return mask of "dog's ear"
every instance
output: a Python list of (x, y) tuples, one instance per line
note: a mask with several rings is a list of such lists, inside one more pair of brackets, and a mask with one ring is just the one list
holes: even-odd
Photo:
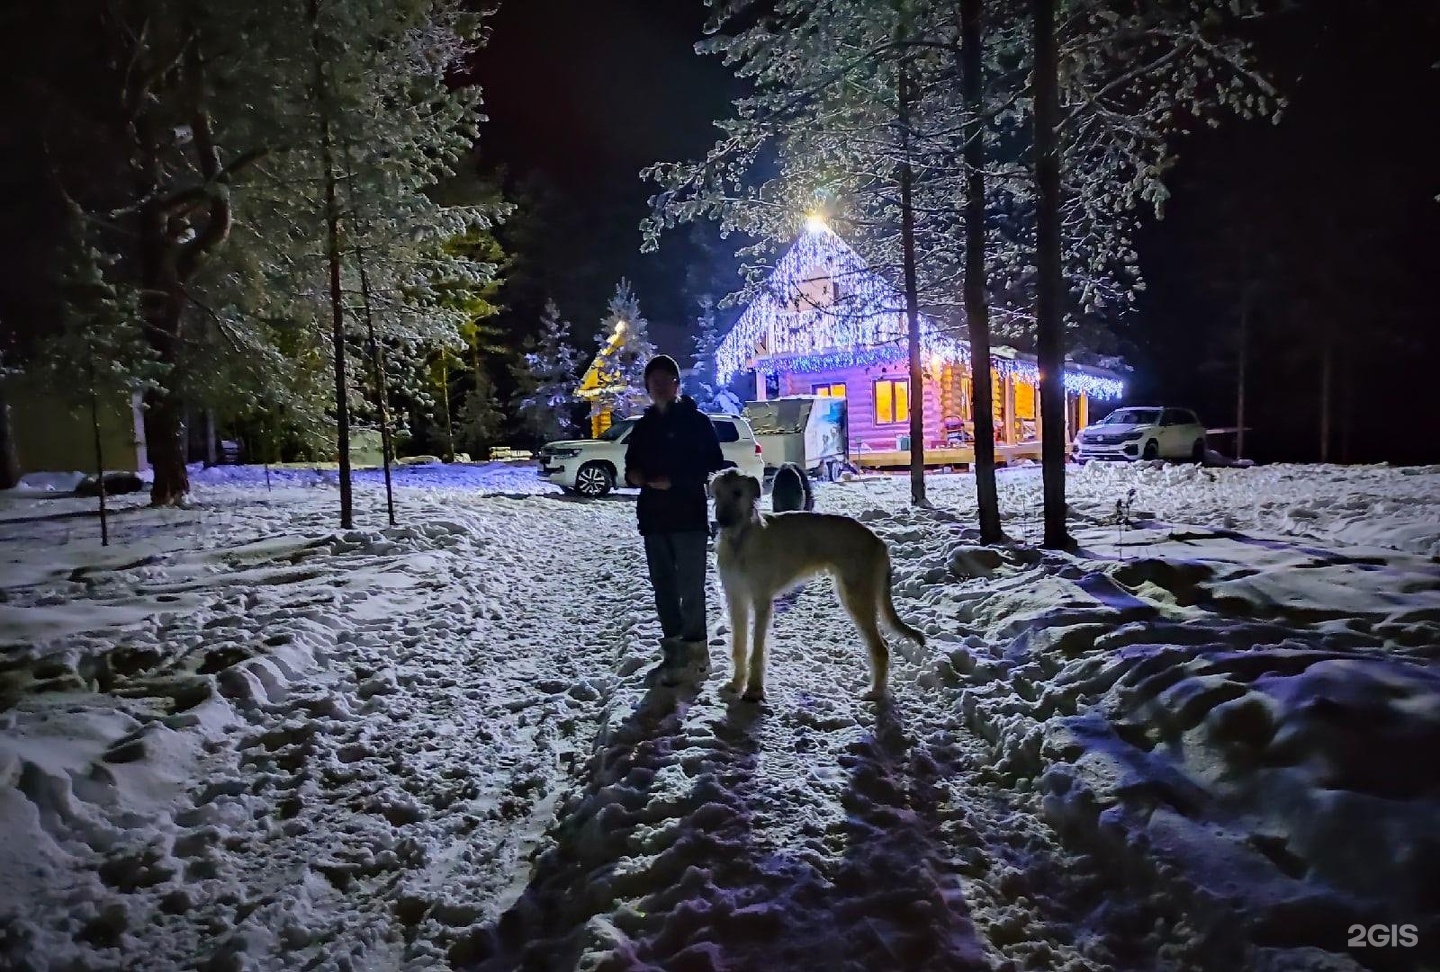
[(747, 485), (747, 490), (751, 495), (753, 500), (758, 502), (763, 494), (763, 488), (761, 483), (755, 476), (746, 476), (745, 481)]
[(718, 480), (726, 473), (722, 470), (711, 474), (706, 484), (706, 490), (707, 496), (713, 499), (715, 495), (715, 487)]

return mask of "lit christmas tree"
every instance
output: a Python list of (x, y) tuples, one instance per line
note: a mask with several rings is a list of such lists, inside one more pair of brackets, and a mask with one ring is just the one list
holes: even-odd
[(648, 402), (643, 373), (646, 364), (656, 353), (648, 334), (648, 323), (641, 313), (638, 302), (628, 281), (622, 279), (610, 301), (600, 334), (601, 348), (592, 368), (595, 386), (594, 401), (598, 409), (612, 411), (616, 417), (625, 417), (642, 411)]

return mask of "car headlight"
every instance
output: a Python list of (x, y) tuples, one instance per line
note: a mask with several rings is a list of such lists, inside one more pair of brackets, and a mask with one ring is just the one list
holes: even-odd
[(1131, 441), (1139, 439), (1144, 435), (1146, 430), (1142, 429), (1138, 429), (1130, 432), (1126, 433), (1121, 437), (1121, 441)]
[(580, 454), (578, 449), (567, 449), (559, 449), (551, 450), (548, 454), (553, 458), (574, 458)]

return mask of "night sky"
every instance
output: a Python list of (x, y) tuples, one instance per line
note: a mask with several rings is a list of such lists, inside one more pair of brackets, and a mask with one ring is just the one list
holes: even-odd
[[(1212, 426), (1233, 424), (1234, 373), (1223, 364), (1202, 369), (1199, 361), (1235, 327), (1233, 304), (1207, 274), (1228, 244), (1217, 214), (1232, 213), (1228, 240), (1248, 235), (1262, 251), (1271, 286), (1256, 301), (1250, 394), (1251, 450), (1262, 458), (1316, 458), (1321, 370), (1312, 335), (1332, 327), (1342, 336), (1335, 381), (1349, 402), (1335, 420), (1332, 458), (1340, 458), (1343, 416), (1346, 459), (1440, 462), (1440, 408), (1430, 380), (1440, 348), (1428, 279), (1436, 269), (1440, 208), (1431, 133), (1440, 96), (1435, 5), (1420, 3), (1309, 2), (1273, 21), (1261, 36), (1263, 62), (1275, 73), (1292, 105), (1279, 125), (1239, 122), (1183, 140), (1166, 219), (1147, 226), (1140, 251), (1150, 288), (1124, 325), (1137, 399), (1194, 405)], [(493, 37), (473, 68), (492, 116), (481, 147), (486, 163), (503, 165), (513, 179), (537, 172), (562, 191), (575, 222), (574, 266), (547, 269), (579, 279), (564, 307), (582, 333), (601, 316), (604, 298), (622, 274), (632, 279), (662, 350), (687, 354), (686, 328), (695, 311), (684, 290), (686, 249), (679, 237), (668, 239), (659, 256), (640, 255), (638, 226), (649, 190), (636, 175), (650, 161), (696, 157), (713, 142), (712, 120), (725, 114), (736, 86), (719, 61), (692, 53), (706, 14), (701, 0), (512, 0), (492, 19)]]
[(490, 121), (482, 133), (481, 155), (488, 164), (502, 164), (513, 178), (539, 171), (563, 195), (579, 231), (573, 251), (577, 267), (546, 269), (559, 278), (568, 270), (583, 274), (584, 283), (562, 307), (582, 334), (599, 322), (613, 285), (624, 275), (633, 282), (657, 343), (668, 353), (689, 355), (688, 329), (696, 310), (683, 291), (688, 251), (681, 233), (664, 240), (660, 254), (640, 255), (640, 224), (651, 188), (637, 176), (642, 168), (656, 161), (687, 158), (705, 150), (714, 139), (713, 121), (726, 115), (734, 85), (727, 70), (715, 59), (694, 55), (706, 15), (703, 3), (680, 0), (510, 0), (493, 16), (491, 43), (475, 61), (473, 76), (482, 86)]

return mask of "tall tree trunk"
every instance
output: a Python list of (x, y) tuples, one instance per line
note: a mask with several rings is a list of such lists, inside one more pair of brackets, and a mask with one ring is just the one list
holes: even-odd
[(0, 377), (0, 489), (10, 489), (18, 485), (21, 475), (17, 448), (14, 438), (10, 412), (3, 379)]
[(374, 327), (370, 288), (363, 250), (357, 250), (357, 257), (367, 334), (368, 349), (378, 403), (382, 442), (382, 461), (386, 495), (388, 524), (393, 527), (396, 523), (392, 477), (391, 438), (388, 410), (388, 395), (381, 352)]
[(906, 67), (901, 66), (898, 83), (898, 100), (902, 147), (902, 160), (900, 172), (902, 252), (907, 322), (909, 377), (909, 444), (912, 504), (916, 506), (928, 506), (925, 483), (924, 426), (925, 392), (918, 305), (918, 290), (914, 236), (913, 172), (910, 160), (909, 80)]
[(215, 418), (213, 409), (207, 408), (204, 415), (204, 420), (206, 440), (206, 464), (212, 467), (218, 464), (218, 441)]
[(453, 463), (455, 459), (455, 453), (453, 427), (448, 374), (448, 352), (441, 351), (441, 373), (440, 388), (443, 407), (446, 436), (446, 454), (444, 458), (446, 462)]
[(471, 343), (472, 363), (474, 384), (477, 389), (482, 387), (485, 373), (483, 367), (481, 355), (479, 339), (477, 335)]
[(1319, 447), (1321, 463), (1328, 463), (1330, 458), (1330, 443), (1332, 438), (1331, 425), (1332, 420), (1331, 413), (1333, 357), (1333, 336), (1326, 333), (1322, 350), (1320, 404), (1320, 438)]
[[(183, 296), (177, 275), (169, 220), (158, 202), (145, 206), (140, 215), (139, 266), (142, 286), (141, 309), (148, 344), (160, 362), (172, 368), (177, 364), (183, 324)], [(151, 387), (144, 392), (143, 425), (148, 459), (152, 472), (151, 505), (156, 506), (173, 506), (183, 502), (189, 487), (182, 416), (183, 407), (171, 370), (164, 388)]]
[(342, 529), (353, 529), (353, 506), (343, 304), (341, 281), (340, 216), (336, 193), (336, 177), (329, 94), (324, 72), (321, 31), (319, 21), (319, 0), (308, 0), (316, 93), (321, 129), (321, 161), (323, 172), (327, 235), (327, 258), (329, 265), (333, 354), (336, 391), (337, 440)]
[[(387, 517), (390, 527), (396, 525), (392, 472), (393, 457), (388, 407), (388, 393), (383, 359), (374, 325), (374, 319), (365, 248), (363, 244), (355, 248), (361, 288), (363, 310), (367, 333), (367, 348), (371, 366), (381, 428), (382, 464), (386, 493)], [(357, 219), (360, 213), (360, 206), (355, 194), (355, 179), (351, 154), (351, 146), (347, 143), (345, 147), (346, 170), (352, 219)], [(357, 231), (356, 235), (359, 239), (363, 235)], [(364, 225), (368, 229), (368, 219)]]
[[(152, 472), (151, 505), (156, 506), (173, 506), (182, 503), (189, 490), (188, 471), (186, 463), (181, 401), (174, 391), (151, 388), (145, 392), (143, 421), (147, 455)], [(156, 325), (152, 317), (146, 321), (151, 332), (151, 345), (169, 349), (175, 343), (154, 334), (155, 327), (179, 329), (178, 321)], [(161, 361), (175, 361), (173, 351), (161, 351)], [(174, 311), (178, 319), (178, 306)]]
[(91, 417), (94, 454), (97, 471), (97, 488), (102, 547), (109, 545), (108, 523), (108, 514), (106, 500), (105, 468), (97, 392), (95, 386), (95, 372), (93, 360), (87, 362), (90, 390), (89, 400)]
[(1061, 258), (1061, 190), (1059, 140), (1058, 55), (1054, 24), (1056, 0), (1032, 0), (1035, 53), (1034, 81), (1034, 165), (1038, 192), (1037, 213), (1037, 344), (1040, 391), (1044, 517), (1044, 547), (1063, 550), (1074, 546), (1067, 528), (1065, 489), (1066, 469), (1063, 306), (1064, 285)]
[(1342, 357), (1340, 376), (1340, 450), (1339, 461), (1343, 464), (1349, 464), (1351, 460), (1351, 444), (1352, 420), (1353, 362), (1348, 354)]
[(189, 490), (182, 398), (175, 389), (182, 338), (187, 285), (213, 253), (227, 241), (234, 221), (228, 181), (236, 172), (267, 154), (264, 150), (251, 151), (223, 166), (207, 105), (207, 73), (200, 34), (193, 24), (187, 24), (181, 78), (188, 102), (190, 138), (188, 144), (206, 188), (199, 196), (194, 186), (170, 187), (161, 155), (173, 147), (173, 128), (157, 123), (148, 113), (153, 99), (144, 92), (130, 92), (134, 113), (128, 120), (133, 137), (130, 163), (137, 173), (136, 198), (148, 201), (140, 207), (136, 232), (145, 334), (160, 363), (171, 368), (164, 393), (153, 389), (145, 394), (145, 432), (147, 452), (153, 475), (151, 505), (162, 506), (182, 503)]
[(960, 0), (961, 34), (960, 60), (963, 102), (966, 111), (964, 157), (966, 167), (964, 300), (970, 353), (976, 489), (981, 543), (998, 544), (1005, 540), (1001, 524), (995, 468), (995, 449), (986, 252), (986, 213), (982, 101), (982, 0)]
[(1245, 429), (1246, 378), (1248, 347), (1248, 320), (1250, 295), (1248, 288), (1242, 293), (1239, 322), (1236, 417), (1236, 460), (1244, 457)]

